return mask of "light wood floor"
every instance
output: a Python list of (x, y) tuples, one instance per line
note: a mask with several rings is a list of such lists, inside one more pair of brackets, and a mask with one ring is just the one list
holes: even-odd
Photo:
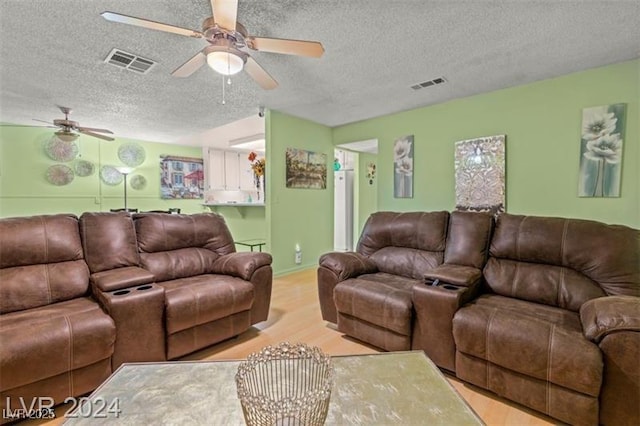
[[(283, 341), (302, 342), (319, 347), (328, 354), (335, 355), (360, 354), (379, 352), (375, 348), (346, 337), (336, 330), (333, 325), (322, 320), (318, 300), (315, 268), (274, 279), (270, 315), (268, 321), (258, 324), (236, 338), (213, 346), (182, 358), (184, 360), (206, 360), (241, 359), (267, 345), (272, 345)], [(460, 382), (454, 377), (447, 375), (448, 380), (483, 420), (489, 425), (532, 426), (558, 424), (554, 420), (502, 399), (480, 389)], [(46, 422), (24, 422), (24, 424), (43, 424), (50, 426), (62, 424), (61, 418), (68, 407), (62, 406), (56, 410), (58, 419)]]

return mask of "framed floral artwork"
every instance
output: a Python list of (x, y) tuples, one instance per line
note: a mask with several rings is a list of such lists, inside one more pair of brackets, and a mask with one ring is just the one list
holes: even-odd
[(414, 154), (414, 135), (409, 135), (394, 140), (394, 198), (413, 198), (413, 176)]
[(582, 116), (580, 155), (579, 182), (578, 195), (582, 197), (620, 197), (622, 156), (625, 121), (626, 104), (614, 104), (604, 106), (592, 107), (583, 109)]
[(455, 143), (455, 179), (456, 209), (466, 211), (483, 211), (497, 214), (505, 211), (505, 135), (496, 135), (460, 141)]

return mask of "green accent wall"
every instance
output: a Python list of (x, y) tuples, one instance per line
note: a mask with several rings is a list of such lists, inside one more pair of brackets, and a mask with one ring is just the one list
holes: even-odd
[[(634, 60), (516, 87), (470, 97), (333, 128), (333, 144), (377, 138), (379, 142), (378, 167), (378, 210), (412, 211), (452, 210), (455, 206), (454, 173), (454, 141), (506, 133), (506, 208), (509, 213), (584, 218), (640, 228), (640, 180), (639, 109), (640, 61)], [(616, 103), (627, 103), (627, 122), (624, 137), (621, 197), (617, 198), (581, 198), (577, 197), (582, 108)], [(414, 199), (393, 199), (393, 142), (397, 137), (415, 134)], [(451, 81), (450, 85), (464, 83)]]
[[(316, 266), (320, 255), (333, 250), (333, 176), (332, 169), (334, 154), (331, 129), (322, 125), (275, 111), (268, 111), (266, 116), (267, 166), (267, 187), (266, 196), (269, 251), (273, 254), (273, 273), (278, 275), (310, 267)], [(327, 166), (328, 172), (326, 189), (298, 189), (286, 188), (285, 177), (285, 151), (289, 147), (323, 153), (327, 154)], [(300, 265), (295, 264), (295, 244), (300, 244), (302, 252), (302, 261)]]
[(358, 154), (357, 186), (354, 198), (354, 204), (357, 204), (357, 209), (354, 208), (355, 213), (354, 228), (356, 235), (354, 239), (354, 250), (365, 223), (370, 214), (378, 210), (378, 199), (377, 195), (378, 187), (378, 178), (377, 171), (374, 179), (371, 180), (367, 178), (368, 166), (370, 163), (375, 164), (377, 170), (378, 154), (362, 153)]
[[(116, 153), (120, 145), (127, 142), (136, 142), (144, 148), (146, 155), (144, 163), (134, 169), (133, 175), (140, 174), (146, 178), (147, 184), (143, 190), (133, 190), (129, 176), (127, 194), (128, 207), (141, 211), (160, 210), (176, 207), (188, 214), (208, 211), (202, 204), (204, 200), (165, 200), (160, 198), (160, 155), (169, 155), (202, 158), (202, 147), (197, 147), (157, 143), (121, 138), (109, 142), (82, 135), (77, 140), (80, 150), (78, 159), (90, 161), (96, 165), (93, 175), (85, 177), (76, 176), (70, 184), (63, 186), (51, 185), (45, 178), (46, 169), (54, 164), (65, 164), (73, 169), (74, 161), (62, 163), (50, 159), (44, 152), (44, 144), (52, 137), (52, 130), (26, 127), (0, 127), (0, 217), (26, 216), (39, 214), (70, 213), (78, 215), (87, 211), (108, 211), (113, 208), (124, 208), (124, 183), (113, 186), (104, 184), (99, 177), (100, 165), (123, 166)], [(234, 208), (223, 208), (219, 211), (225, 218), (236, 240), (265, 237), (265, 208), (254, 208), (243, 213)]]
[[(357, 235), (371, 212), (379, 210), (410, 211), (452, 210), (455, 205), (453, 156), (455, 141), (497, 134), (507, 134), (507, 211), (511, 213), (585, 218), (640, 227), (640, 172), (639, 111), (640, 61), (636, 60), (394, 114), (334, 128), (274, 111), (267, 111), (266, 121), (267, 157), (265, 208), (220, 207), (216, 210), (224, 216), (236, 240), (265, 237), (272, 255), (274, 272), (278, 275), (317, 265), (319, 255), (333, 250), (333, 172), (334, 145), (369, 139), (379, 139), (379, 155), (359, 154), (357, 167)], [(70, 185), (56, 187), (45, 180), (46, 169), (56, 163), (45, 155), (42, 144), (52, 136), (49, 129), (0, 127), (0, 217), (69, 212), (100, 211), (123, 207), (123, 185), (109, 186), (99, 181), (99, 164), (120, 165), (116, 151), (122, 142), (137, 142), (145, 148), (147, 160), (135, 171), (148, 179), (146, 188), (139, 191), (128, 188), (128, 205), (145, 211), (179, 206), (185, 214), (206, 211), (201, 200), (160, 200), (159, 155), (202, 157), (202, 148), (119, 139), (112, 143), (84, 136), (79, 137), (81, 158), (96, 163), (96, 172), (90, 177), (76, 177)], [(577, 193), (582, 108), (615, 103), (627, 103), (621, 198), (578, 198)], [(285, 186), (285, 151), (288, 146), (327, 154), (328, 184), (326, 190), (290, 189)], [(393, 199), (393, 140), (408, 134), (415, 134), (414, 199)], [(375, 161), (377, 169), (373, 186), (366, 180), (366, 165)], [(302, 264), (295, 264), (295, 244), (302, 248)]]

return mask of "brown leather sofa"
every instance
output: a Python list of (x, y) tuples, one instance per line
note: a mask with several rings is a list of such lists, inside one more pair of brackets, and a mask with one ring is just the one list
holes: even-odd
[[(111, 374), (111, 361), (116, 333), (114, 322), (91, 296), (88, 269), (84, 260), (77, 218), (71, 215), (52, 215), (0, 220), (0, 407), (3, 413), (21, 408), (21, 399), (28, 408), (39, 396), (45, 405), (51, 400), (60, 403), (67, 397), (82, 395), (92, 390)], [(9, 418), (2, 418), (0, 422), (7, 422)]]
[(19, 396), (29, 405), (32, 397), (51, 397), (59, 404), (65, 397), (82, 395), (92, 390), (122, 363), (173, 359), (242, 333), (253, 324), (266, 320), (269, 309), (272, 281), (271, 256), (266, 253), (236, 253), (231, 235), (222, 217), (216, 214), (176, 215), (157, 213), (130, 214), (125, 212), (85, 213), (79, 219), (71, 215), (56, 215), (0, 219), (0, 386), (3, 408), (8, 396), (12, 404), (19, 404)]
[[(406, 349), (409, 336), (412, 349), (423, 349), (439, 367), (452, 371), (461, 379), (571, 424), (640, 425), (640, 231), (626, 227), (573, 219), (531, 217), (503, 214), (498, 218), (494, 232), (492, 222), (473, 213), (452, 212), (449, 218), (442, 262), (427, 266), (424, 254), (414, 252), (416, 247), (424, 247), (429, 235), (442, 235), (442, 221), (429, 222), (437, 229), (427, 232), (423, 214), (376, 213), (372, 216), (363, 231), (356, 253), (333, 253), (322, 256), (318, 270), (318, 286), (323, 318), (338, 323), (338, 330), (387, 350)], [(378, 274), (380, 255), (373, 257), (386, 246), (400, 256), (405, 256), (409, 269), (398, 268), (381, 289), (381, 282), (368, 283), (367, 276)], [(403, 330), (401, 347), (389, 345), (389, 331)], [(410, 290), (396, 285), (399, 280), (408, 284), (408, 276), (415, 281)], [(371, 241), (377, 241), (376, 252), (367, 251)], [(342, 317), (355, 317), (345, 327)]]

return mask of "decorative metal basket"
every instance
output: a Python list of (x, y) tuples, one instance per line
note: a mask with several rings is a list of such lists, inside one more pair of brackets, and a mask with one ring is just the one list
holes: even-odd
[(323, 425), (327, 415), (333, 379), (333, 371), (329, 357), (318, 348), (299, 343), (295, 344), (285, 342), (275, 346), (267, 346), (257, 353), (251, 354), (239, 367), (235, 378), (237, 387), (238, 397), (241, 402), (246, 425)]

